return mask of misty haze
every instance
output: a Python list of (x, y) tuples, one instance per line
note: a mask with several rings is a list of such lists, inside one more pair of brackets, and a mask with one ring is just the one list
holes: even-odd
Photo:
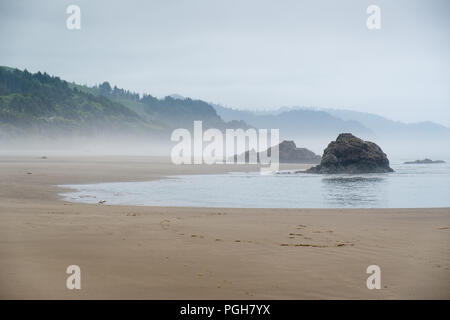
[[(0, 299), (141, 299), (162, 300), (270, 300), (333, 299), (450, 299), (450, 45), (449, 1), (387, 0), (376, 1), (226, 0), (126, 1), (86, 0), (36, 1), (0, 1), (0, 145)], [(171, 301), (163, 313), (217, 317), (237, 314), (189, 305), (182, 307)]]

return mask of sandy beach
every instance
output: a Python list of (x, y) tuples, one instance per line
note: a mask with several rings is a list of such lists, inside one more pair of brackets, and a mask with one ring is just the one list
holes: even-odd
[[(251, 167), (225, 166), (174, 166), (163, 158), (135, 157), (72, 157), (50, 156), (46, 160), (36, 156), (0, 156), (0, 299), (342, 299), (450, 299), (450, 208), (414, 209), (231, 209), (121, 206), (76, 204), (63, 201), (57, 194), (64, 191), (55, 185), (63, 184), (126, 181), (144, 181), (179, 174), (212, 173), (256, 169)], [(67, 290), (66, 285), (66, 267), (77, 264), (81, 268), (82, 290)], [(370, 265), (380, 265), (382, 289), (369, 291), (366, 286), (366, 268)]]

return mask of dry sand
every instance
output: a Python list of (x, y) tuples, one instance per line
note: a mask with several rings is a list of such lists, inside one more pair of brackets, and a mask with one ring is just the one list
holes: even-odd
[[(57, 193), (63, 191), (54, 185), (114, 181), (143, 181), (181, 173), (202, 173), (246, 170), (250, 168), (218, 166), (172, 166), (162, 158), (126, 157), (51, 157), (47, 159), (1, 156), (0, 161), (0, 298), (43, 299), (115, 298), (120, 299), (354, 299), (450, 299), (450, 209), (356, 209), (352, 210), (298, 209), (231, 209), (144, 207), (74, 204), (60, 200)], [(66, 267), (73, 264), (81, 266), (82, 290), (66, 290)], [(382, 289), (369, 291), (366, 286), (366, 267), (373, 264), (380, 265)]]

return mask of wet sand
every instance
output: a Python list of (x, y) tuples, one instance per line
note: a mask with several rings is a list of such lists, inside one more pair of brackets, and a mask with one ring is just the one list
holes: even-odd
[[(173, 166), (165, 158), (127, 157), (24, 157), (0, 156), (0, 299), (37, 299), (331, 299), (450, 299), (450, 209), (231, 209), (121, 206), (76, 204), (62, 201), (57, 194), (64, 191), (55, 185), (62, 184), (125, 181), (144, 181), (177, 174), (212, 173), (243, 170), (254, 171), (255, 167), (223, 166)], [(81, 269), (81, 290), (67, 290), (65, 269), (70, 265), (78, 265)], [(374, 264), (381, 267), (381, 290), (369, 290), (366, 286), (366, 267)]]

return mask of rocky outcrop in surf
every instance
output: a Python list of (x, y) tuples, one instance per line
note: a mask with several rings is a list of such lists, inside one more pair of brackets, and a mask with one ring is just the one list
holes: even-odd
[[(278, 146), (279, 158), (279, 163), (288, 163), (311, 164), (318, 164), (321, 160), (321, 156), (317, 155), (313, 152), (306, 148), (297, 148), (297, 147), (294, 141), (283, 140)], [(257, 159), (258, 164), (260, 162), (260, 158), (262, 153), (266, 153), (270, 157), (272, 153), (272, 148), (269, 148), (268, 150), (258, 153), (253, 149), (244, 153), (245, 161), (247, 163), (251, 162), (251, 159)], [(236, 162), (237, 157), (235, 154), (234, 159)]]
[(359, 173), (382, 173), (393, 172), (389, 165), (389, 161), (386, 155), (378, 145), (372, 142), (363, 140), (349, 133), (341, 133), (336, 140), (331, 142), (324, 151), (320, 164), (307, 170), (307, 173), (327, 174), (344, 173), (356, 174)]
[[(280, 163), (304, 163), (311, 164), (320, 163), (321, 159), (321, 156), (317, 155), (313, 152), (305, 148), (297, 148), (294, 141), (290, 141), (284, 140), (279, 145), (279, 155)], [(270, 155), (271, 151), (269, 150), (268, 154)]]
[(427, 159), (404, 162), (404, 164), (433, 164), (442, 163), (446, 163), (445, 161), (441, 160), (433, 160), (426, 158)]

